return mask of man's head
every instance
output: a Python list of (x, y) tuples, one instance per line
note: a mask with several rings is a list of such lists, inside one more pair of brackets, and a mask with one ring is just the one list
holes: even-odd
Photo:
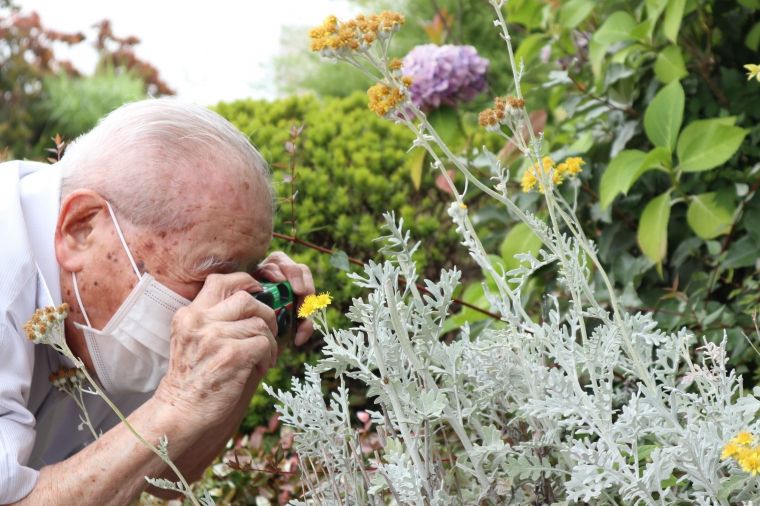
[(209, 273), (243, 270), (263, 258), (272, 238), (273, 198), (267, 165), (247, 138), (221, 117), (205, 108), (169, 99), (155, 99), (125, 105), (104, 118), (95, 128), (72, 143), (59, 163), (63, 173), (60, 210), (55, 239), (56, 255), (60, 265), (63, 299), (71, 306), (75, 321), (83, 322), (72, 292), (71, 273), (76, 273), (80, 292), (93, 327), (100, 329), (105, 325), (138, 280), (120, 243), (105, 202), (112, 205), (139, 268), (184, 297), (193, 299)]

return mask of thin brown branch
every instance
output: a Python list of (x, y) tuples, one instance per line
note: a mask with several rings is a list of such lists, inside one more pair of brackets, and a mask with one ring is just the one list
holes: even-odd
[(601, 102), (613, 109), (619, 110), (624, 112), (633, 118), (638, 118), (641, 114), (630, 106), (622, 107), (611, 102), (608, 98), (599, 96), (587, 90), (587, 86), (579, 81), (568, 72), (568, 77), (576, 87), (576, 89), (588, 97)]
[[(276, 238), (284, 240), (315, 250), (324, 254), (333, 255), (336, 251), (304, 240), (300, 238), (275, 232), (272, 234)], [(496, 320), (501, 320), (500, 316), (459, 299), (453, 298), (452, 301), (458, 304), (490, 317)], [(362, 266), (366, 263), (353, 257), (348, 257), (349, 263), (359, 266)], [(430, 293), (423, 285), (415, 283), (416, 288), (425, 293)], [(399, 278), (400, 284), (405, 284), (408, 282), (403, 278)]]

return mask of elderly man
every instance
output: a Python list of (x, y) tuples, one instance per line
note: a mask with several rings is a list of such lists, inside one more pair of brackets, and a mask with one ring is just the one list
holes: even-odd
[[(100, 437), (96, 440), (80, 426), (80, 412), (72, 400), (49, 383), (50, 372), (73, 365), (48, 346), (31, 344), (21, 330), (36, 308), (68, 302), (70, 313), (65, 322), (65, 340), (145, 439), (154, 442), (167, 435), (170, 455), (188, 479), (197, 479), (235, 431), (263, 374), (277, 358), (276, 323), (272, 310), (249, 295), (261, 288), (256, 280), (290, 281), (298, 297), (314, 292), (310, 271), (279, 252), (264, 258), (272, 235), (273, 197), (266, 164), (245, 137), (220, 116), (206, 109), (167, 99), (137, 102), (117, 109), (69, 147), (63, 159), (52, 166), (27, 162), (10, 162), (0, 165), (0, 504), (127, 504), (146, 488), (145, 476), (174, 479), (163, 463), (128, 430), (98, 396), (83, 395), (88, 414)], [(301, 322), (295, 337), (296, 345), (305, 342), (313, 330), (308, 322)]]

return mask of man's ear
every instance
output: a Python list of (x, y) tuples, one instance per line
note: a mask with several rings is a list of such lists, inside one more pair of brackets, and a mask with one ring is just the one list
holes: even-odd
[(56, 258), (60, 266), (65, 270), (71, 272), (79, 272), (85, 264), (88, 251), (93, 245), (95, 237), (93, 233), (99, 220), (103, 218), (103, 213), (108, 217), (108, 211), (105, 199), (96, 192), (86, 189), (79, 189), (71, 193), (62, 199), (54, 238)]

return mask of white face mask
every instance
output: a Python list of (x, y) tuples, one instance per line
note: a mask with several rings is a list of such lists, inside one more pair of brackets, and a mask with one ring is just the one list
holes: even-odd
[(74, 292), (87, 325), (74, 324), (83, 332), (98, 378), (108, 393), (128, 393), (149, 392), (154, 391), (167, 370), (169, 360), (171, 321), (177, 310), (190, 304), (188, 300), (158, 282), (149, 274), (140, 272), (127, 245), (112, 208), (107, 204), (116, 231), (139, 281), (103, 329), (97, 330), (93, 328), (82, 303), (77, 284), (76, 275), (72, 273)]

